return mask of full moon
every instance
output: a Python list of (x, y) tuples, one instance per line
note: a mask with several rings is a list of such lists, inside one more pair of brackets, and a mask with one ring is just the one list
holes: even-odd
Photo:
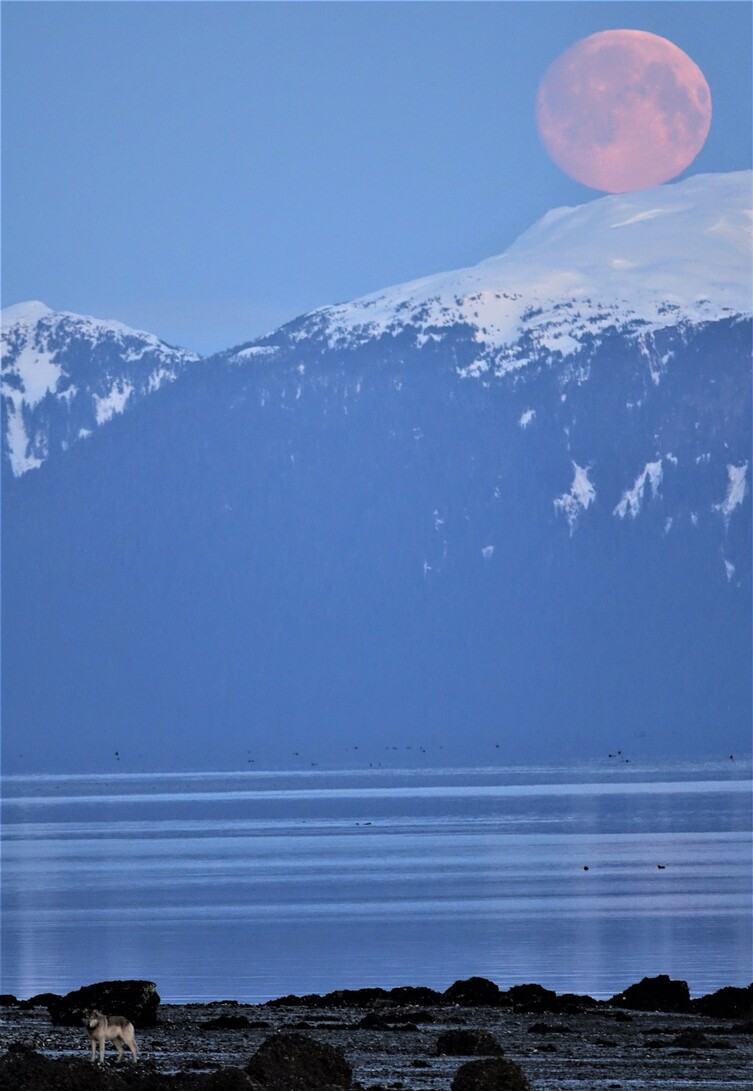
[(627, 192), (660, 184), (677, 176), (691, 163), (706, 141), (711, 121), (711, 94), (704, 75), (692, 59), (669, 40), (645, 31), (617, 29), (597, 33), (577, 42), (551, 64), (538, 87), (536, 117), (539, 134), (550, 157), (568, 175), (587, 186), (612, 193)]

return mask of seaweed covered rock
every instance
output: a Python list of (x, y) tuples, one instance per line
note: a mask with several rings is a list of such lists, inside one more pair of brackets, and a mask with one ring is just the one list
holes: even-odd
[(483, 977), (473, 976), (467, 979), (456, 981), (445, 990), (444, 997), (448, 1002), (464, 1006), (497, 1006), (500, 1001), (500, 988), (493, 982)]
[(460, 1066), (451, 1085), (452, 1091), (533, 1091), (521, 1067), (515, 1063), (504, 1058), (494, 1058), (469, 1062)]
[(248, 1063), (246, 1071), (265, 1091), (349, 1091), (352, 1080), (352, 1069), (341, 1051), (304, 1034), (296, 1033), (277, 1033), (266, 1039)]
[(438, 1036), (437, 1043), (437, 1054), (452, 1056), (502, 1056), (503, 1049), (495, 1037), (487, 1031), (481, 1030), (460, 1029), (445, 1031)]
[(685, 1012), (690, 1009), (690, 997), (688, 983), (682, 980), (673, 980), (667, 975), (659, 975), (653, 978), (645, 977), (639, 982), (630, 986), (621, 993), (612, 997), (607, 1003), (613, 1006), (642, 1011)]
[(116, 980), (95, 983), (50, 1000), (47, 1005), (53, 1024), (65, 1026), (80, 1026), (86, 1014), (93, 1009), (100, 1011), (107, 1015), (115, 1014), (125, 1016), (137, 1027), (155, 1026), (160, 998), (154, 982), (143, 980)]

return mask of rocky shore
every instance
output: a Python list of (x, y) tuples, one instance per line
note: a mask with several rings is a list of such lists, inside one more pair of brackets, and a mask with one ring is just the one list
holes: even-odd
[[(443, 993), (424, 988), (342, 990), (324, 995), (288, 996), (257, 1006), (231, 1000), (182, 1005), (162, 1004), (154, 982), (100, 982), (64, 996), (48, 993), (25, 1000), (0, 995), (0, 1091), (345, 1091), (596, 1091), (639, 1088), (651, 1091), (725, 1091), (750, 1087), (753, 1068), (753, 987), (725, 989), (691, 1000), (686, 982), (647, 977), (606, 1002), (572, 994), (558, 995), (534, 983), (504, 990), (482, 977), (455, 982)], [(91, 1065), (82, 1014), (91, 1007), (133, 1020), (141, 1053), (138, 1065), (127, 1059), (117, 1066), (112, 1045), (105, 1066)]]

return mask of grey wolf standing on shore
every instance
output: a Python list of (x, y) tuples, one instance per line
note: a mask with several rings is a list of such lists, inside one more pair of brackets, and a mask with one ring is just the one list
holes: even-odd
[(121, 1042), (127, 1046), (133, 1057), (134, 1063), (138, 1058), (138, 1050), (135, 1038), (133, 1024), (123, 1016), (112, 1016), (108, 1017), (96, 1010), (90, 1012), (84, 1021), (88, 1031), (91, 1043), (91, 1059), (93, 1063), (96, 1059), (96, 1049), (99, 1044), (100, 1063), (104, 1063), (105, 1046), (107, 1041), (112, 1041), (118, 1052), (118, 1063), (123, 1059), (124, 1052)]

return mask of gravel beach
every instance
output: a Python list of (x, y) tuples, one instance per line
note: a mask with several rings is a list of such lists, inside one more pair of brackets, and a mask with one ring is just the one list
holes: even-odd
[[(482, 979), (468, 979), (437, 995), (428, 990), (362, 990), (248, 1005), (231, 1000), (185, 1005), (158, 1004), (152, 1026), (135, 1025), (142, 1059), (135, 1066), (128, 1057), (117, 1066), (112, 1045), (104, 1069), (90, 1064), (88, 1039), (83, 1027), (54, 1025), (48, 1007), (2, 997), (0, 1036), (0, 1087), (5, 1091), (98, 1091), (133, 1087), (151, 1091), (173, 1088), (251, 1089), (286, 1087), (285, 1073), (264, 1084), (244, 1071), (263, 1043), (279, 1033), (300, 1035), (338, 1050), (353, 1071), (347, 1078), (294, 1074), (286, 1078), (289, 1091), (306, 1088), (401, 1089), (405, 1091), (450, 1091), (460, 1066), (479, 1056), (501, 1055), (520, 1066), (533, 1091), (601, 1091), (606, 1088), (716, 1091), (750, 1087), (753, 1074), (753, 1028), (750, 1005), (753, 987), (713, 993), (702, 1015), (703, 1001), (676, 1002), (687, 1011), (639, 1010), (583, 997), (558, 997), (537, 986), (520, 986), (506, 993)], [(507, 1083), (467, 1083), (467, 1087), (507, 1090)]]

